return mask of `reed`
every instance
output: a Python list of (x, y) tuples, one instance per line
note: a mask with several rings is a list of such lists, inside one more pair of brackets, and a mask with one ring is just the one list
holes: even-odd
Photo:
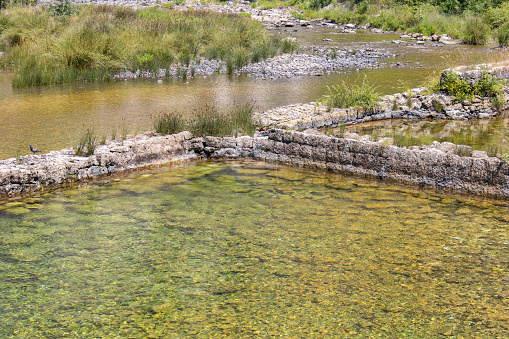
[(157, 133), (164, 135), (176, 133), (186, 130), (190, 130), (194, 135), (201, 136), (228, 136), (251, 135), (255, 132), (256, 127), (252, 119), (252, 115), (254, 111), (254, 106), (252, 103), (236, 104), (230, 109), (224, 112), (212, 106), (206, 106), (193, 112), (191, 120), (185, 120), (180, 113), (172, 113), (168, 114), (162, 113), (153, 118), (153, 125)]
[(233, 133), (236, 135), (242, 134), (243, 135), (253, 135), (256, 129), (256, 128), (253, 122), (252, 117), (254, 110), (254, 105), (250, 103), (245, 103), (236, 105), (230, 110), (230, 115), (232, 122), (233, 129)]
[(74, 149), (76, 155), (82, 156), (84, 155), (89, 156), (94, 154), (95, 149), (97, 145), (97, 137), (93, 129), (88, 128), (82, 135), (78, 137), (77, 143)]
[(75, 7), (71, 12), (66, 5), (61, 11), (67, 15), (54, 15), (49, 9), (30, 7), (13, 7), (6, 11), (0, 11), (0, 49), (7, 51), (4, 65), (10, 65), (17, 72), (13, 82), (14, 87), (34, 86), (75, 81), (102, 81), (121, 71), (127, 70), (134, 71), (138, 69), (156, 72), (161, 68), (167, 68), (176, 63), (186, 68), (193, 62), (203, 57), (227, 61), (230, 57), (234, 68), (240, 68), (252, 60), (261, 60), (281, 52), (293, 51), (298, 47), (296, 43), (271, 34), (259, 22), (236, 15), (199, 11), (170, 11), (154, 7), (136, 10), (119, 7), (99, 6), (87, 6)]
[(187, 125), (185, 120), (180, 113), (170, 113), (165, 114), (161, 113), (154, 118), (153, 121), (154, 128), (156, 132), (162, 135), (174, 134), (182, 131), (186, 129)]
[(193, 134), (199, 136), (227, 136), (233, 134), (231, 120), (227, 115), (220, 112), (217, 108), (210, 106), (205, 106), (205, 107), (195, 112), (195, 116), (193, 121), (190, 126)]

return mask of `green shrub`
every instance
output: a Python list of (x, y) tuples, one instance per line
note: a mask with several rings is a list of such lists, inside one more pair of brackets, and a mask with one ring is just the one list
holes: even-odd
[(77, 11), (72, 5), (71, 1), (69, 0), (56, 0), (55, 2), (50, 5), (49, 10), (51, 14), (57, 17), (60, 17), (69, 16), (73, 14)]
[(379, 102), (379, 94), (375, 92), (374, 88), (367, 83), (365, 78), (361, 85), (349, 84), (343, 82), (339, 85), (335, 85), (328, 87), (328, 92), (323, 96), (322, 101), (328, 108), (330, 110), (333, 108), (338, 108), (361, 107), (367, 109), (372, 109)]
[(486, 73), (481, 74), (478, 80), (473, 85), (467, 80), (463, 78), (458, 74), (449, 71), (445, 71), (440, 75), (440, 80), (435, 89), (435, 91), (455, 96), (457, 101), (472, 100), (476, 96), (487, 97), (492, 98), (494, 108), (499, 110), (505, 103), (502, 89), (503, 85), (503, 82), (490, 74)]
[(461, 33), (461, 38), (463, 42), (476, 45), (485, 44), (489, 36), (490, 32), (490, 28), (481, 18), (477, 17), (468, 17), (465, 22), (465, 24)]
[(506, 22), (506, 23), (499, 27), (498, 28), (495, 32), (495, 39), (498, 43), (500, 47), (507, 47), (509, 42), (509, 22)]
[(509, 19), (509, 2), (504, 2), (497, 7), (489, 9), (483, 14), (483, 18), (486, 23), (495, 28), (500, 27), (506, 23)]
[(441, 74), (439, 83), (436, 91), (442, 92), (446, 94), (455, 96), (458, 101), (468, 100), (472, 99), (473, 92), (473, 88), (466, 79), (461, 78), (458, 74), (450, 71), (446, 71)]

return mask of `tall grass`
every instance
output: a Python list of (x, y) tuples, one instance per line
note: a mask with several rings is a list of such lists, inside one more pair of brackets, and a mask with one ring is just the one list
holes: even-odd
[(362, 0), (343, 2), (340, 6), (337, 1), (335, 6), (326, 10), (310, 6), (310, 1), (300, 0), (294, 0), (293, 3), (303, 11), (303, 15), (296, 12), (295, 16), (301, 19), (323, 18), (340, 23), (349, 23), (366, 24), (389, 31), (397, 31), (418, 32), (426, 35), (439, 34), (447, 34), (454, 38), (461, 39), (464, 43), (483, 44), (489, 39), (491, 32), (498, 34), (497, 28), (509, 21), (509, 2), (503, 2), (497, 7), (492, 7), (500, 2), (485, 2), (480, 10), (475, 6), (466, 11), (468, 6), (452, 7), (446, 4), (456, 3), (460, 5), (469, 5), (468, 1), (460, 2), (453, 0), (442, 3), (431, 1)]
[(163, 135), (176, 133), (187, 130), (198, 136), (226, 136), (253, 135), (255, 128), (252, 119), (254, 108), (253, 104), (249, 103), (236, 105), (228, 111), (222, 111), (212, 106), (206, 106), (193, 112), (192, 119), (188, 120), (183, 119), (182, 115), (178, 113), (160, 114), (154, 117), (153, 124), (156, 132)]
[(155, 7), (137, 10), (119, 7), (101, 6), (84, 6), (65, 15), (54, 15), (50, 9), (13, 7), (6, 11), (0, 11), (0, 50), (6, 50), (6, 65), (11, 65), (17, 73), (13, 85), (18, 87), (60, 83), (79, 80), (89, 81), (104, 80), (110, 75), (120, 71), (141, 69), (153, 71), (175, 64), (186, 66), (203, 57), (222, 60), (232, 58), (233, 66), (239, 68), (253, 60), (261, 60), (274, 55), (279, 52), (295, 49), (294, 45), (290, 44), (280, 37), (270, 34), (259, 22), (236, 15), (199, 11), (171, 11)]
[(324, 94), (322, 100), (329, 110), (333, 108), (339, 108), (360, 107), (366, 109), (372, 109), (379, 101), (379, 95), (372, 86), (368, 85), (365, 78), (361, 85), (341, 83), (341, 84), (328, 87), (328, 93)]
[(98, 143), (96, 134), (93, 130), (89, 128), (81, 135), (78, 138), (76, 146), (74, 148), (76, 155), (86, 155), (88, 156), (93, 155)]
[(160, 114), (153, 119), (153, 123), (155, 131), (160, 134), (165, 135), (177, 133), (182, 131), (186, 129), (186, 122), (182, 115), (177, 113), (167, 114), (169, 113), (163, 114)]

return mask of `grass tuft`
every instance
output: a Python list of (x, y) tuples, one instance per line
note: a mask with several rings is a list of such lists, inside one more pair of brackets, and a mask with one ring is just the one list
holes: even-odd
[(164, 135), (176, 133), (186, 130), (190, 130), (194, 135), (201, 136), (226, 136), (253, 135), (256, 129), (252, 119), (252, 115), (254, 111), (254, 105), (250, 103), (236, 105), (228, 111), (223, 112), (212, 106), (207, 106), (194, 112), (193, 119), (186, 121), (179, 113), (164, 114), (160, 114), (155, 117), (153, 121), (154, 127), (157, 133)]
[(343, 82), (339, 85), (334, 85), (328, 88), (329, 92), (324, 95), (322, 101), (330, 111), (333, 108), (339, 108), (360, 107), (366, 109), (372, 109), (379, 101), (379, 94), (375, 92), (374, 88), (367, 83), (365, 77), (361, 85), (352, 84), (347, 84)]
[(97, 137), (92, 129), (89, 128), (78, 138), (77, 143), (74, 149), (76, 155), (82, 156), (84, 155), (89, 156), (94, 154), (95, 149), (97, 145)]
[(177, 113), (170, 113), (168, 114), (159, 114), (153, 119), (153, 123), (155, 131), (161, 135), (165, 135), (177, 133), (185, 130), (186, 126), (186, 122), (182, 115)]

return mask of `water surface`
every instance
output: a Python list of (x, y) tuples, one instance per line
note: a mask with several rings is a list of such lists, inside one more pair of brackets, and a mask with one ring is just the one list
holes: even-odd
[(337, 338), (505, 338), (509, 330), (509, 229), (506, 203), (426, 193), (321, 171), (314, 171), (256, 162), (220, 162), (191, 164), (142, 172), (126, 178), (56, 192), (0, 207), (0, 338), (192, 338), (234, 337)]
[[(316, 77), (302, 77), (262, 80), (246, 76), (236, 77), (215, 74), (204, 78), (200, 76), (187, 81), (171, 79), (159, 83), (155, 80), (135, 80), (104, 83), (78, 83), (23, 89), (13, 89), (11, 85), (12, 75), (0, 74), (0, 160), (29, 153), (27, 144), (32, 144), (44, 152), (71, 147), (87, 128), (93, 128), (99, 137), (126, 134), (134, 134), (152, 129), (152, 116), (162, 112), (179, 112), (190, 117), (195, 110), (207, 105), (230, 109), (236, 102), (254, 102), (258, 110), (265, 110), (284, 105), (316, 101), (327, 91), (327, 87), (344, 81), (348, 83), (360, 82), (365, 76), (369, 83), (374, 84), (380, 94), (390, 94), (422, 85), (430, 75), (448, 67), (485, 59), (488, 52), (485, 47), (459, 46), (435, 47), (403, 47), (390, 43), (399, 36), (392, 34), (336, 34), (334, 29), (311, 29), (286, 30), (287, 34), (295, 35), (303, 44), (323, 44), (328, 46), (352, 49), (373, 48), (386, 48), (399, 56), (382, 62), (388, 65), (399, 62), (403, 67), (389, 67), (372, 70), (348, 70), (342, 73)], [(324, 38), (332, 39), (332, 42), (323, 42)], [(419, 62), (422, 67), (416, 66), (414, 62)]]

